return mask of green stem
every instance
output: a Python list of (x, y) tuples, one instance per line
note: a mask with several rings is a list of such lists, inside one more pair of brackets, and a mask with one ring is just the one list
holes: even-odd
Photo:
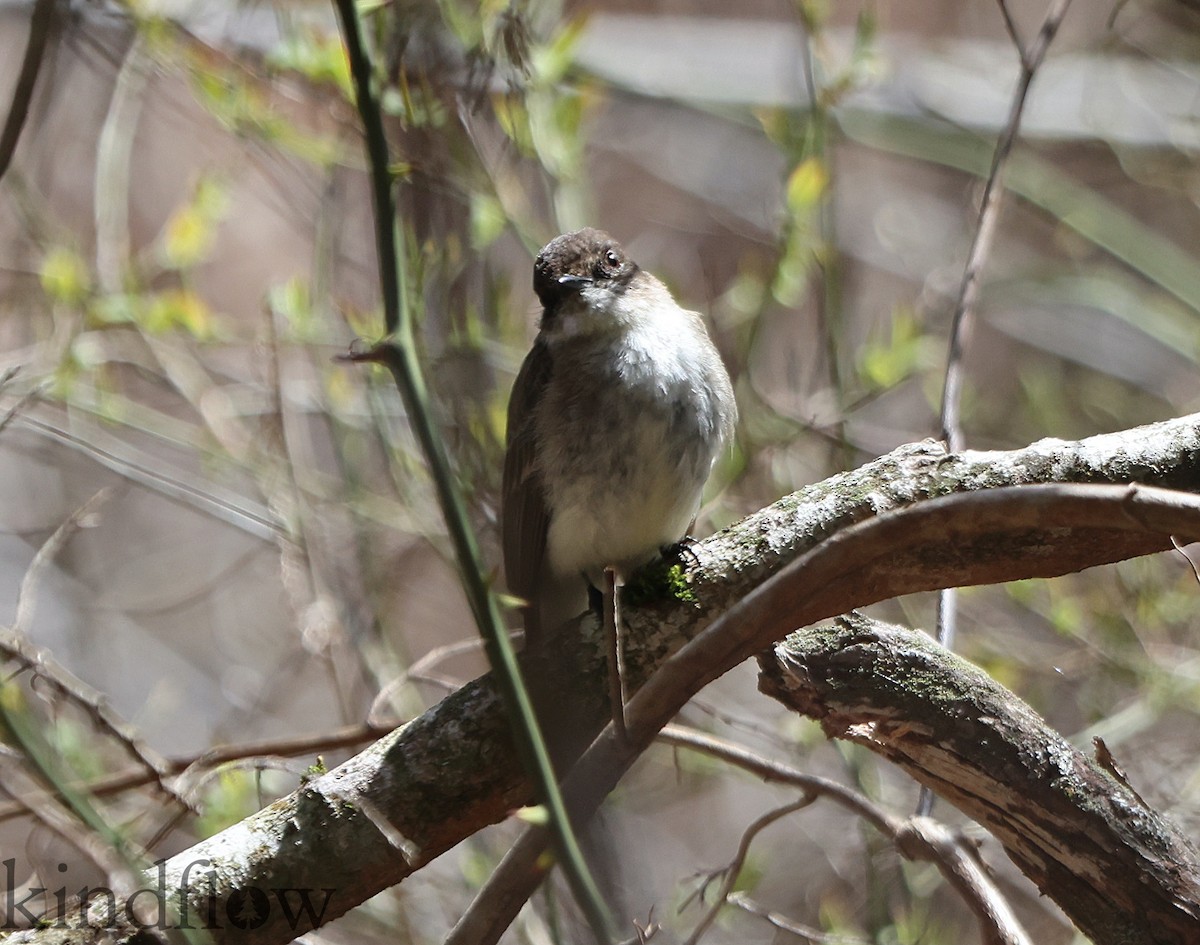
[(494, 593), (487, 584), (482, 559), (441, 435), (433, 419), (430, 398), (416, 351), (408, 300), (403, 284), (403, 235), (398, 226), (389, 170), (389, 155), (381, 114), (372, 90), (372, 69), (362, 42), (354, 0), (335, 0), (342, 26), (356, 91), (358, 110), (363, 121), (371, 173), (381, 286), (386, 329), (392, 339), (367, 356), (386, 365), (392, 373), (429, 466), (467, 597), (508, 712), (517, 746), (545, 807), (559, 857), (575, 895), (585, 913), (598, 942), (607, 943), (612, 922), (573, 833), (543, 737)]
[[(65, 809), (75, 816), (85, 827), (101, 839), (115, 854), (115, 862), (101, 864), (104, 868), (124, 871), (121, 881), (131, 886), (144, 878), (147, 857), (131, 848), (129, 841), (93, 806), (89, 793), (77, 789), (73, 780), (55, 760), (55, 751), (28, 717), (20, 691), (14, 681), (0, 681), (0, 734), (21, 752), (28, 767), (37, 774)], [(203, 930), (186, 924), (169, 926), (171, 931), (181, 933), (183, 942), (193, 945), (205, 945), (212, 940)], [(177, 918), (176, 909), (186, 896), (185, 889), (178, 900), (165, 903), (173, 918)], [(88, 919), (85, 909), (78, 917)]]
[(340, 19), (355, 91), (357, 109), (363, 123), (371, 181), (378, 262), (386, 333), (393, 336), (401, 327), (403, 310), (407, 307), (406, 293), (400, 291), (400, 257), (397, 250), (395, 205), (393, 198), (389, 154), (381, 111), (374, 98), (372, 68), (364, 46), (353, 0), (334, 0)]

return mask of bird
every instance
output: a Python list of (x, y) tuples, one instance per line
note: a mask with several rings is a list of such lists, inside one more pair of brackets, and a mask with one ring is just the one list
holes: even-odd
[(545, 635), (587, 608), (589, 588), (603, 588), (606, 568), (622, 579), (689, 535), (699, 509), (703, 488), (717, 459), (731, 441), (738, 416), (732, 382), (700, 315), (678, 305), (663, 282), (641, 268), (607, 232), (587, 228), (557, 236), (542, 248), (534, 263), (533, 287), (542, 307), (537, 336), (519, 371), (510, 397), (502, 488), (502, 548), (507, 588), (522, 604), (526, 648), (543, 646)]

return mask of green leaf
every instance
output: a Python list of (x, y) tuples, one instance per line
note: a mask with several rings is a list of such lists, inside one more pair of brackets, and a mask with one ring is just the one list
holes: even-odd
[(309, 284), (306, 279), (296, 276), (284, 282), (271, 287), (268, 293), (268, 303), (271, 309), (285, 320), (291, 331), (292, 340), (305, 342), (318, 342), (320, 324), (314, 312)]
[(169, 220), (164, 231), (162, 248), (165, 261), (174, 268), (186, 268), (201, 262), (208, 254), (214, 242), (213, 228), (208, 220), (193, 207), (185, 207), (176, 211)]
[(77, 304), (84, 300), (91, 290), (91, 279), (89, 270), (81, 257), (72, 250), (64, 247), (55, 247), (49, 251), (43, 259), (39, 275), (43, 290), (52, 301), (68, 304)]
[(88, 315), (96, 322), (103, 325), (131, 324), (136, 322), (141, 300), (139, 296), (127, 293), (116, 293), (96, 298), (88, 308)]
[(223, 771), (205, 795), (201, 809), (202, 813), (196, 822), (196, 829), (201, 837), (210, 836), (239, 821), (258, 806), (255, 779), (250, 773), (234, 769)]
[(786, 190), (786, 198), (789, 209), (794, 213), (806, 212), (819, 203), (828, 183), (828, 174), (822, 162), (817, 158), (813, 157), (800, 162), (793, 170), (788, 179)]
[(873, 337), (859, 350), (858, 365), (860, 376), (872, 389), (885, 390), (895, 386), (911, 376), (921, 364), (923, 338), (918, 320), (911, 311), (899, 310), (892, 318), (889, 327), (889, 336), (885, 341)]
[(508, 223), (508, 219), (500, 202), (489, 194), (476, 194), (471, 201), (471, 240), (473, 248), (482, 249), (494, 242), (504, 231)]
[[(339, 35), (334, 31), (322, 31), (314, 26), (294, 30), (279, 43), (268, 55), (268, 62), (275, 68), (295, 71), (316, 84), (334, 85), (347, 100), (352, 100), (352, 83), (347, 52)], [(360, 15), (365, 15), (372, 11), (363, 9), (368, 4), (358, 3)], [(383, 0), (373, 0), (372, 10), (383, 6)]]
[(174, 328), (181, 328), (197, 338), (210, 338), (213, 333), (213, 322), (211, 310), (198, 295), (185, 289), (173, 289), (152, 295), (145, 299), (137, 312), (137, 321), (149, 333), (163, 333)]
[(224, 214), (228, 203), (223, 186), (210, 177), (203, 177), (197, 183), (189, 200), (177, 208), (168, 220), (160, 237), (160, 254), (165, 264), (174, 269), (186, 269), (201, 263), (208, 257), (215, 242), (217, 226)]
[(534, 152), (530, 116), (523, 99), (515, 95), (500, 95), (493, 96), (493, 110), (498, 123), (508, 138), (516, 144), (524, 156), (532, 156)]
[(560, 83), (576, 60), (576, 48), (587, 24), (587, 15), (581, 15), (567, 22), (549, 43), (536, 49), (532, 56), (533, 70), (540, 84), (553, 85)]
[(536, 805), (517, 809), (515, 816), (522, 821), (535, 826), (546, 826), (549, 822), (549, 817), (547, 809), (542, 805)]

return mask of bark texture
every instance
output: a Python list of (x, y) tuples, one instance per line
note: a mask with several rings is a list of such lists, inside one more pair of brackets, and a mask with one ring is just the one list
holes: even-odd
[(1125, 783), (1061, 738), (1031, 708), (980, 670), (937, 645), (926, 635), (852, 614), (826, 625), (798, 632), (760, 658), (760, 689), (790, 708), (820, 721), (828, 736), (853, 740), (884, 756), (992, 832), (1016, 864), (1098, 945), (1125, 943), (1193, 943), (1200, 940), (1200, 861), (1193, 846)]
[[(171, 858), (162, 866), (164, 892), (176, 903), (185, 894), (193, 925), (206, 927), (213, 942), (282, 943), (332, 919), (406, 877), (461, 840), (533, 799), (506, 730), (505, 715), (489, 678), (478, 679), (341, 766), (231, 828)], [(658, 600), (623, 605), (628, 645), (627, 683), (633, 691), (659, 666), (718, 617), (802, 556), (858, 523), (931, 498), (1034, 483), (1145, 483), (1200, 493), (1200, 414), (1078, 442), (1042, 441), (1019, 451), (948, 454), (933, 441), (901, 447), (885, 457), (796, 492), (693, 548)], [(850, 571), (808, 590), (796, 622), (776, 633), (779, 617), (699, 670), (680, 688), (694, 689), (795, 628), (893, 595), (945, 586), (1054, 575), (1168, 548), (1173, 527), (1164, 527), (1160, 507), (1155, 523), (1145, 524), (1131, 501), (1128, 522), (1096, 524), (1070, 515), (1043, 527), (1034, 513), (1011, 523), (1004, 515), (963, 520), (947, 531), (915, 532), (899, 554), (896, 537), (875, 559), (854, 559)], [(522, 660), (549, 720), (584, 744), (608, 722), (604, 661), (594, 622), (584, 618), (547, 649), (553, 655)], [(1061, 866), (1041, 861), (1035, 847), (1025, 857), (1047, 890), (1061, 876), (1069, 891), (1093, 871), (1089, 848)], [(242, 928), (230, 918), (229, 905), (257, 890), (269, 907), (258, 923)], [(90, 931), (52, 928), (16, 934), (18, 942), (90, 941)], [(894, 724), (940, 694), (933, 686), (914, 690), (893, 712)], [(310, 889), (320, 912), (298, 911), (294, 891)], [(958, 744), (966, 758), (999, 747), (965, 740)], [(139, 930), (126, 921), (111, 930), (113, 938), (129, 941)], [(974, 762), (962, 771), (988, 771), (1004, 779), (1007, 769)], [(1035, 745), (1027, 749), (1050, 765), (1065, 762)], [(1127, 885), (1144, 881), (1127, 872), (1103, 880)], [(955, 779), (948, 774), (936, 787), (953, 795)], [(1180, 859), (1177, 869), (1194, 881), (1191, 861)], [(147, 886), (158, 886), (158, 874), (150, 871)]]

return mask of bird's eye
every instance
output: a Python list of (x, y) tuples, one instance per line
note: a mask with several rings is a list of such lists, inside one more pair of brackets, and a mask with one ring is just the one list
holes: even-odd
[(605, 255), (605, 260), (609, 267), (616, 269), (620, 267), (622, 261), (620, 256), (616, 251), (609, 249)]

